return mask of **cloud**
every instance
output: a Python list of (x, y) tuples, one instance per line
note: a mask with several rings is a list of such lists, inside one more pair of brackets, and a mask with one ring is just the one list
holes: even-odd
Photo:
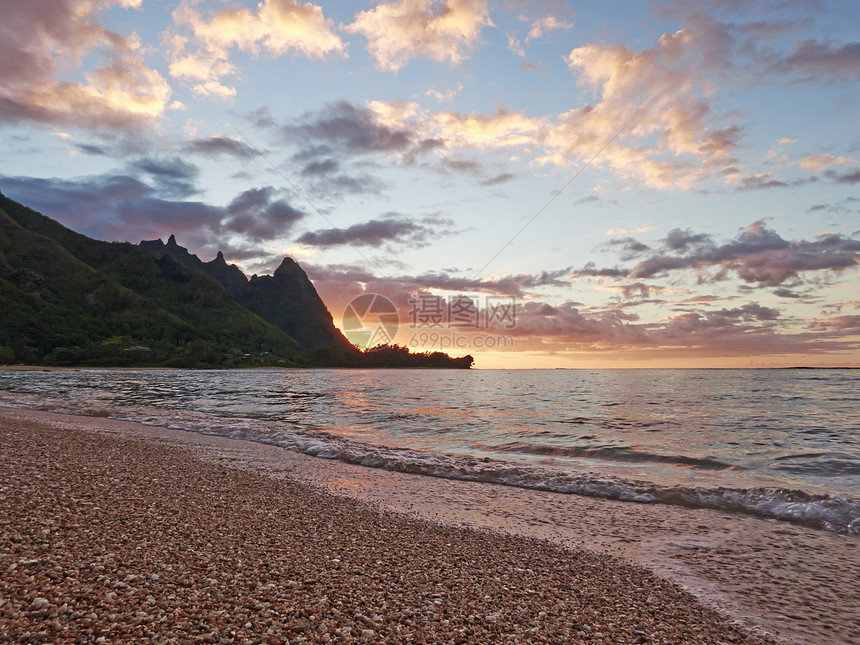
[[(98, 12), (113, 6), (137, 8), (140, 0), (44, 0), (40, 2), (5, 3), (0, 32), (0, 121), (14, 122), (29, 121), (71, 125), (95, 129), (133, 130), (151, 122), (162, 114), (169, 101), (171, 89), (159, 73), (144, 63), (139, 39), (134, 35), (123, 36), (99, 25)], [(59, 80), (70, 71), (81, 71), (85, 80), (80, 82)]]
[(665, 239), (665, 244), (667, 248), (673, 251), (687, 250), (688, 248), (704, 244), (711, 243), (711, 238), (708, 234), (695, 233), (689, 229), (684, 230), (677, 228), (669, 231)]
[[(224, 207), (198, 202), (173, 199), (175, 182), (185, 182), (195, 175), (194, 168), (177, 159), (160, 160), (144, 159), (130, 165), (153, 179), (151, 184), (131, 175), (107, 174), (69, 180), (20, 177), (0, 177), (4, 193), (73, 229), (96, 239), (137, 242), (143, 239), (164, 238), (171, 234), (180, 235), (193, 251), (207, 249), (213, 254), (220, 248), (248, 248), (287, 236), (303, 214), (278, 197), (278, 192), (272, 187), (255, 188), (243, 192)], [(264, 251), (257, 251), (257, 256), (268, 254)]]
[(512, 52), (521, 57), (524, 58), (526, 57), (526, 53), (521, 40), (517, 37), (515, 33), (510, 32), (506, 34), (508, 45), (508, 49)]
[(497, 185), (508, 182), (516, 178), (512, 173), (502, 173), (489, 179), (480, 182), (482, 186), (492, 186)]
[(302, 175), (309, 176), (328, 175), (335, 172), (340, 169), (340, 164), (334, 159), (329, 158), (319, 161), (314, 161), (305, 165), (301, 172)]
[[(663, 241), (663, 251), (641, 260), (631, 269), (599, 269), (591, 263), (573, 273), (577, 277), (622, 277), (630, 279), (647, 279), (683, 269), (701, 271), (708, 269), (715, 271), (714, 280), (724, 279), (730, 273), (736, 273), (744, 282), (776, 287), (791, 279), (797, 278), (800, 273), (827, 270), (837, 273), (860, 264), (860, 242), (837, 234), (829, 234), (812, 241), (787, 241), (766, 226), (762, 220), (750, 225), (733, 240), (721, 245), (715, 244), (708, 235), (673, 229)], [(631, 241), (625, 240), (625, 249), (630, 246)]]
[(388, 218), (367, 221), (344, 228), (335, 228), (309, 232), (302, 235), (296, 240), (297, 243), (317, 247), (328, 247), (345, 245), (378, 247), (385, 243), (416, 243), (423, 244), (428, 237), (435, 236), (433, 230), (419, 223), (407, 218)]
[(109, 156), (109, 150), (107, 147), (95, 144), (74, 143), (75, 148), (84, 153), (96, 156)]
[(814, 155), (806, 157), (799, 162), (800, 167), (809, 170), (821, 170), (834, 165), (843, 165), (856, 163), (857, 159), (841, 156), (835, 156), (830, 154)]
[(569, 29), (573, 27), (573, 24), (559, 19), (553, 15), (549, 15), (538, 20), (532, 23), (531, 27), (526, 37), (526, 42), (541, 38), (548, 32), (563, 29)]
[(444, 292), (465, 295), (471, 294), (507, 298), (522, 298), (530, 294), (533, 290), (548, 287), (568, 287), (570, 283), (566, 279), (569, 268), (532, 274), (503, 275), (484, 279), (454, 275), (444, 272), (430, 272), (417, 275), (402, 274), (382, 277), (359, 265), (310, 265), (305, 268), (326, 303), (332, 303), (332, 312), (359, 293), (378, 293), (386, 296), (401, 308), (405, 321), (409, 298), (416, 293)]
[(449, 112), (438, 112), (429, 117), (424, 124), (432, 132), (432, 136), (441, 140), (448, 147), (500, 148), (533, 144), (544, 122), (543, 118), (528, 116), (521, 112), (511, 112), (504, 110), (499, 110), (493, 114), (472, 113), (463, 115)]
[(628, 299), (639, 298), (648, 298), (653, 293), (661, 293), (668, 289), (658, 285), (648, 284), (641, 282), (637, 282), (620, 285), (615, 285), (603, 287), (606, 290), (618, 292), (622, 294), (624, 298)]
[(836, 331), (847, 332), (853, 334), (860, 334), (860, 315), (844, 315), (827, 319), (817, 320), (810, 323), (809, 328), (816, 330)]
[(236, 74), (238, 70), (230, 60), (230, 51), (234, 49), (256, 55), (265, 54), (272, 57), (278, 57), (290, 53), (300, 54), (311, 58), (320, 58), (330, 55), (346, 55), (346, 46), (333, 30), (333, 21), (324, 17), (321, 6), (308, 3), (300, 3), (295, 0), (261, 0), (255, 13), (247, 8), (223, 8), (206, 20), (195, 9), (196, 2), (184, 0), (173, 13), (173, 20), (179, 30), (164, 34), (170, 57), (170, 74), (191, 84), (193, 91), (204, 96), (226, 99), (235, 95), (236, 89), (221, 82), (224, 77)]
[[(573, 49), (567, 57), (568, 66), (578, 77), (578, 84), (593, 90), (599, 100), (593, 105), (587, 104), (561, 114), (542, 135), (542, 142), (546, 150), (541, 162), (567, 166), (574, 160), (587, 160), (600, 153), (597, 163), (609, 165), (617, 174), (655, 188), (687, 188), (696, 182), (714, 175), (735, 161), (733, 156), (742, 139), (742, 128), (734, 124), (715, 129), (709, 124), (711, 111), (707, 99), (710, 84), (703, 72), (715, 63), (705, 59), (711, 45), (707, 32), (684, 29), (663, 34), (651, 48), (634, 51), (623, 45), (588, 44)], [(647, 139), (654, 141), (647, 146), (639, 142)]]
[(851, 170), (844, 173), (839, 173), (831, 169), (824, 172), (824, 174), (827, 178), (836, 183), (849, 184), (851, 185), (860, 183), (860, 169)]
[(597, 267), (596, 262), (590, 261), (585, 264), (582, 268), (573, 271), (572, 276), (573, 277), (623, 278), (628, 277), (628, 270), (621, 268)]
[(624, 228), (610, 229), (606, 231), (606, 235), (619, 235), (624, 236), (629, 235), (635, 233), (641, 233), (648, 232), (658, 227), (651, 225), (644, 225), (635, 228), (627, 229)]
[(425, 58), (454, 65), (459, 64), (474, 48), (483, 28), (492, 25), (486, 0), (398, 0), (393, 2), (381, 3), (374, 8), (357, 14), (353, 23), (347, 26), (347, 31), (364, 36), (368, 41), (368, 50), (375, 59), (379, 69), (396, 72), (414, 58)]
[(625, 237), (613, 239), (607, 242), (604, 246), (608, 248), (619, 248), (621, 252), (621, 259), (625, 261), (638, 257), (651, 250), (650, 246), (626, 235)]
[(157, 184), (159, 193), (174, 198), (185, 198), (200, 191), (194, 186), (199, 175), (198, 167), (185, 161), (178, 157), (164, 158), (145, 157), (129, 163), (130, 169), (140, 171), (148, 175)]
[(320, 113), (307, 113), (294, 124), (284, 126), (280, 131), (287, 142), (304, 142), (306, 151), (329, 154), (336, 150), (346, 154), (356, 154), (405, 152), (419, 143), (415, 131), (405, 126), (405, 120), (396, 116), (393, 104), (377, 104), (378, 110), (359, 106), (343, 100), (326, 106)]
[(743, 172), (731, 166), (722, 173), (728, 183), (740, 191), (769, 189), (774, 188), (784, 188), (789, 186), (789, 184), (776, 178), (775, 174), (770, 172), (750, 173)]
[[(499, 276), (492, 279), (468, 279), (450, 273), (404, 274), (380, 277), (361, 265), (305, 265), (307, 272), (337, 321), (347, 302), (359, 294), (376, 293), (387, 296), (398, 308), (402, 327), (408, 328), (415, 315), (410, 313), (416, 296), (439, 299), (443, 306), (449, 297), (469, 297), (485, 314), (488, 304), (503, 302), (516, 308), (512, 326), (492, 325), (488, 331), (515, 338), (515, 351), (596, 351), (608, 356), (621, 351), (629, 360), (631, 351), (642, 352), (642, 357), (655, 356), (754, 356), (802, 354), (855, 351), (857, 343), (843, 337), (857, 333), (860, 317), (845, 316), (816, 323), (799, 333), (798, 320), (785, 317), (779, 309), (755, 301), (728, 307), (713, 307), (718, 297), (711, 295), (692, 296), (681, 302), (685, 309), (656, 321), (643, 321), (638, 313), (626, 309), (630, 305), (660, 306), (667, 301), (647, 299), (652, 294), (675, 290), (640, 280), (612, 287), (631, 302), (614, 302), (608, 307), (597, 309), (575, 302), (550, 303), (541, 301), (535, 291), (543, 288), (569, 286), (570, 268), (533, 274)], [(474, 333), (488, 333), (483, 328)]]
[(276, 198), (276, 191), (271, 186), (246, 190), (231, 201), (226, 210), (226, 216), (220, 221), (220, 227), (227, 231), (240, 234), (243, 239), (254, 243), (262, 243), (285, 236), (304, 215), (284, 200)]
[(394, 212), (388, 214), (383, 218), (375, 219), (352, 225), (346, 228), (335, 228), (306, 232), (295, 241), (299, 244), (316, 247), (331, 247), (344, 245), (378, 247), (388, 243), (407, 244), (416, 247), (426, 246), (430, 240), (452, 234), (453, 221), (436, 215), (414, 218)]
[(185, 152), (200, 154), (211, 157), (215, 157), (224, 155), (235, 157), (241, 159), (249, 159), (260, 155), (261, 153), (244, 142), (238, 139), (234, 139), (222, 136), (211, 136), (207, 138), (200, 138), (194, 139), (184, 144), (181, 148)]
[(425, 96), (430, 96), (441, 102), (453, 99), (458, 93), (462, 91), (464, 86), (461, 82), (458, 82), (456, 89), (453, 89), (446, 92), (442, 92), (434, 89), (430, 89), (425, 92)]
[(775, 68), (786, 74), (797, 72), (808, 74), (812, 77), (830, 76), (832, 80), (860, 80), (860, 42), (854, 42), (845, 44), (823, 43), (810, 39), (797, 43), (793, 52), (775, 64)]

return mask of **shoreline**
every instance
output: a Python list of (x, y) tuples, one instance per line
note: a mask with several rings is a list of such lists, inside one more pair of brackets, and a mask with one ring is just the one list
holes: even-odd
[(81, 417), (0, 408), (0, 424), (31, 420), (61, 429), (74, 429), (189, 448), (202, 459), (289, 482), (309, 483), (336, 495), (369, 503), (381, 509), (438, 525), (474, 527), (553, 543), (571, 549), (586, 549), (593, 554), (607, 554), (642, 566), (694, 592), (697, 597), (752, 632), (773, 634), (788, 643), (857, 643), (856, 616), (860, 614), (860, 598), (850, 582), (860, 571), (858, 540), (778, 522), (711, 511), (636, 504), (510, 488), (497, 485), (434, 479), (322, 460), (271, 446), (97, 417)]

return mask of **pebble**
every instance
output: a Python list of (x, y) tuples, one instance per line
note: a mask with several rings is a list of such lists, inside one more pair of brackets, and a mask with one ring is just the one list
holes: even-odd
[[(557, 643), (599, 639), (606, 643), (649, 642), (746, 645), (761, 642), (725, 621), (672, 584), (604, 554), (572, 551), (531, 539), (427, 523), (389, 513), (302, 484), (206, 463), (184, 448), (22, 421), (0, 419), (0, 453), (4, 458), (4, 493), (0, 498), (0, 552), (15, 560), (0, 579), (0, 633), (4, 642), (319, 643)], [(51, 527), (49, 541), (41, 534), (46, 524)], [(651, 603), (644, 600), (659, 586)]]

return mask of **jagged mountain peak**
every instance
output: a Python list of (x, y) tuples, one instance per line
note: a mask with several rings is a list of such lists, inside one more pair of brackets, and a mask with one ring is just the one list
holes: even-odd
[(229, 295), (243, 306), (283, 331), (306, 348), (328, 347), (350, 352), (358, 351), (334, 325), (333, 319), (304, 270), (291, 257), (285, 257), (273, 275), (253, 276), (249, 279), (235, 264), (228, 265), (221, 250), (210, 262), (204, 262), (177, 243), (175, 235), (171, 235), (167, 245), (145, 241), (139, 245), (157, 256), (166, 254), (190, 269), (195, 269), (217, 280)]

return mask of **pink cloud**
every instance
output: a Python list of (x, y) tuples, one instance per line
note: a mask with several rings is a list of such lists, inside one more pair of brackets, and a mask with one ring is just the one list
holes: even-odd
[[(139, 40), (135, 35), (121, 35), (100, 26), (97, 13), (113, 5), (132, 8), (140, 4), (139, 0), (100, 1), (42, 0), (38, 2), (5, 3), (0, 35), (0, 119), (11, 121), (29, 120), (96, 128), (104, 127), (122, 129), (139, 126), (155, 119), (166, 109), (171, 93), (170, 87), (157, 71), (147, 66), (143, 60)], [(60, 80), (60, 76), (71, 71), (83, 71), (84, 81)], [(100, 58), (100, 63), (94, 66), (90, 64), (93, 56)]]

